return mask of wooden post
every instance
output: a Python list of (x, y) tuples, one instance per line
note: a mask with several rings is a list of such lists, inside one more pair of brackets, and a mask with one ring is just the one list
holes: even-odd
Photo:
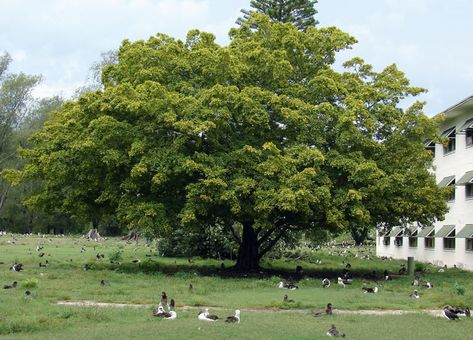
[(413, 276), (414, 274), (414, 257), (408, 257), (408, 275)]

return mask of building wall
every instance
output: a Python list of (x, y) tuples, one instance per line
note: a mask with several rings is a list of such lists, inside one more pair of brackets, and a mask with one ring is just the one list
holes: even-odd
[[(394, 245), (394, 237), (390, 237), (390, 246), (384, 246), (383, 242), (383, 238), (378, 236), (377, 243), (376, 252), (378, 256), (386, 256), (401, 259), (405, 259), (409, 256), (413, 256), (417, 261), (428, 262), (438, 265), (446, 265), (450, 267), (456, 266), (470, 270), (473, 270), (473, 251), (466, 251), (466, 239), (462, 238), (456, 238), (455, 250), (445, 250), (443, 246), (443, 238), (435, 238), (435, 249), (424, 248), (424, 238), (418, 238), (418, 246), (415, 248), (409, 248), (408, 237), (403, 237), (403, 245), (400, 247)], [(457, 111), (453, 111), (450, 118), (447, 111), (446, 119), (440, 128), (440, 132), (455, 126), (457, 131), (456, 138), (456, 147), (454, 152), (445, 154), (443, 145), (437, 143), (435, 149), (435, 156), (433, 164), (437, 182), (438, 184), (443, 178), (454, 175), (457, 182), (466, 172), (473, 170), (473, 146), (466, 146), (466, 136), (457, 132), (466, 121), (466, 120), (473, 117), (473, 109), (463, 110), (460, 107)], [(448, 203), (449, 211), (446, 215), (444, 221), (437, 221), (435, 225), (436, 232), (444, 225), (455, 225), (456, 234), (467, 224), (473, 224), (473, 198), (466, 198), (464, 185), (460, 185), (455, 187), (455, 200)]]

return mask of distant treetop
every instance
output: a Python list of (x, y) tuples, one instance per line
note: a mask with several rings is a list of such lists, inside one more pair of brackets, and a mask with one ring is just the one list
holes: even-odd
[(250, 10), (242, 9), (241, 12), (245, 15), (237, 19), (236, 23), (240, 25), (248, 20), (249, 15), (254, 12), (261, 13), (268, 15), (272, 21), (286, 22), (290, 22), (297, 26), (301, 30), (305, 31), (308, 27), (317, 25), (318, 21), (313, 16), (318, 13), (315, 7), (317, 0), (251, 0), (250, 5), (254, 10)]

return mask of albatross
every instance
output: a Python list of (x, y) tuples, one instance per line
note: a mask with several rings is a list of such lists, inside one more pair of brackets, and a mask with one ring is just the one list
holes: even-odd
[(333, 337), (345, 337), (345, 334), (340, 332), (337, 330), (335, 325), (333, 324), (332, 324), (330, 329), (327, 331), (326, 335)]
[(330, 303), (329, 302), (324, 310), (314, 311), (313, 314), (314, 317), (317, 317), (325, 315), (332, 315), (332, 304)]
[(235, 310), (235, 314), (234, 316), (230, 316), (226, 318), (225, 322), (230, 323), (240, 323), (240, 310), (236, 309), (238, 310)]
[(209, 315), (208, 308), (205, 308), (205, 310), (200, 312), (199, 311), (198, 318), (199, 320), (213, 322), (213, 321), (217, 321), (219, 319), (218, 316), (214, 315)]

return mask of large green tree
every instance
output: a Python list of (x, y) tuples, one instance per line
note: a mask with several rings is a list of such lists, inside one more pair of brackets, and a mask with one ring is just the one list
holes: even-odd
[(239, 243), (236, 269), (253, 270), (258, 268), (260, 258), (281, 239), (303, 231), (312, 234), (343, 231), (354, 225), (391, 227), (417, 221), (427, 224), (446, 213), (446, 203), (439, 198), (445, 195), (428, 171), (433, 156), (423, 148), (423, 140), (437, 132), (437, 124), (422, 113), (422, 103), (416, 102), (406, 110), (399, 105), (402, 99), (422, 93), (422, 89), (410, 86), (404, 74), (392, 65), (377, 73), (358, 57), (346, 63), (346, 71), (339, 73), (332, 68), (336, 52), (351, 47), (356, 39), (335, 28), (309, 28), (303, 32), (290, 23), (272, 22), (265, 15), (251, 15), (247, 22), (230, 32), (231, 43), (227, 46), (218, 46), (213, 35), (195, 30), (189, 33), (185, 42), (160, 34), (146, 41), (124, 42), (118, 52), (118, 63), (103, 68), (103, 90), (82, 95), (78, 100), (69, 102), (45, 124), (45, 129), (31, 140), (34, 147), (21, 151), (27, 162), (23, 170), (4, 173), (13, 183), (42, 179), (42, 188), (28, 198), (29, 204), (47, 209), (53, 208), (85, 219), (100, 218), (116, 211), (122, 225), (147, 230), (164, 237), (176, 228), (195, 231), (217, 223)]
[(242, 24), (247, 21), (250, 15), (255, 12), (267, 15), (273, 21), (294, 23), (300, 30), (305, 30), (309, 27), (314, 26), (319, 23), (314, 17), (317, 12), (315, 8), (316, 0), (251, 0), (250, 5), (254, 10), (250, 10), (242, 9), (241, 12), (245, 15), (241, 18), (238, 18), (237, 23)]

